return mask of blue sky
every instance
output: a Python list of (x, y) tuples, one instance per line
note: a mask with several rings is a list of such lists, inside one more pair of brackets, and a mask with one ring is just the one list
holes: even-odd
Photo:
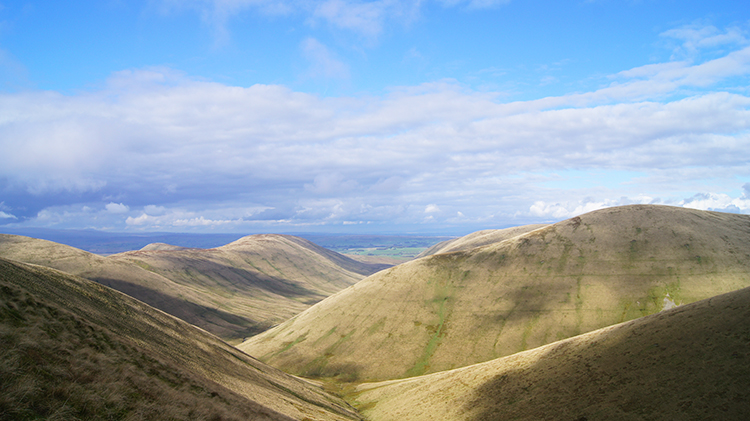
[(750, 7), (739, 1), (627, 1), (413, 0), (265, 0), (29, 1), (0, 1), (0, 227), (91, 228), (110, 231), (275, 232), (467, 233), (475, 230), (563, 219), (598, 208), (635, 203), (654, 203), (750, 214)]

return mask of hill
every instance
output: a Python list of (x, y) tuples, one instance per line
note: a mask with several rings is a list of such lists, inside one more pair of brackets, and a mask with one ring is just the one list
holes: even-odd
[(444, 421), (521, 420), (696, 420), (710, 419), (744, 420), (750, 411), (750, 294), (748, 288), (672, 309), (503, 358), (459, 369), (403, 380), (360, 385), (353, 396), (367, 419), (374, 421), (399, 419), (415, 421), (439, 419)]
[(187, 248), (185, 247), (177, 246), (164, 243), (150, 243), (139, 250), (144, 251), (157, 251), (172, 250), (170, 251), (179, 250), (183, 250)]
[(463, 251), (491, 244), (500, 242), (531, 231), (548, 226), (547, 224), (534, 224), (502, 229), (494, 229), (478, 231), (462, 237), (441, 242), (429, 248), (416, 257), (419, 258), (441, 253), (445, 253), (457, 251)]
[(305, 381), (265, 365), (221, 341), (208, 333), (102, 285), (55, 270), (0, 259), (0, 419), (97, 419), (294, 420), (346, 420), (361, 419), (346, 403)]
[(487, 361), (670, 308), (750, 286), (750, 216), (650, 205), (636, 205), (596, 211), (490, 245), (466, 251), (439, 254), (412, 261), (378, 273), (334, 295), (289, 320), (239, 345), (242, 350), (288, 372), (315, 377), (334, 377), (346, 381), (384, 380), (422, 375)]
[(156, 244), (151, 250), (130, 252), (103, 257), (67, 246), (47, 241), (12, 235), (0, 235), (0, 257), (51, 267), (107, 285), (228, 340), (239, 340), (257, 333), (302, 311), (314, 303), (358, 281), (384, 266), (363, 264), (317, 246), (305, 240), (290, 236), (270, 235), (248, 236), (222, 247), (211, 249), (174, 248)]

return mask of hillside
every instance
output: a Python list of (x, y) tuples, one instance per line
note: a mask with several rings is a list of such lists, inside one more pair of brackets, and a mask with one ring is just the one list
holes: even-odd
[(288, 372), (315, 377), (334, 377), (346, 381), (384, 380), (422, 375), (487, 361), (670, 308), (750, 286), (750, 216), (650, 205), (635, 205), (596, 211), (490, 245), (466, 251), (432, 255), (379, 272), (321, 302), (284, 323), (239, 345), (242, 350)]
[(261, 363), (203, 331), (127, 296), (93, 282), (51, 269), (0, 259), (0, 419), (90, 419), (299, 420), (351, 420), (360, 418), (347, 404), (305, 381), (285, 374)]
[(146, 250), (125, 253), (104, 257), (53, 242), (12, 235), (0, 235), (0, 257), (51, 267), (96, 281), (125, 293), (228, 340), (239, 340), (257, 333), (302, 311), (314, 303), (358, 281), (384, 266), (362, 264), (295, 237), (275, 235), (248, 236), (222, 247), (211, 249), (189, 249), (155, 245)]
[(360, 385), (352, 397), (370, 421), (402, 420), (418, 421), (439, 419), (443, 421), (520, 420), (703, 420), (707, 419), (744, 420), (750, 411), (750, 290), (746, 288), (635, 320), (492, 361), (459, 369), (403, 380)]
[(549, 225), (545, 224), (534, 224), (502, 229), (493, 229), (478, 231), (459, 238), (443, 241), (429, 248), (417, 256), (417, 258), (430, 256), (435, 254), (469, 250), (475, 248), (503, 241)]

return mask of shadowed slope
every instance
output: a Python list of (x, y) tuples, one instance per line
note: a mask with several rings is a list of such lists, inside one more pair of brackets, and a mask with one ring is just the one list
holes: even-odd
[(433, 255), (435, 254), (469, 250), (478, 247), (500, 242), (534, 230), (546, 227), (549, 224), (534, 224), (502, 229), (494, 229), (478, 231), (459, 238), (454, 239), (441, 242), (429, 248), (416, 257), (419, 258)]
[(358, 263), (300, 239), (288, 236), (249, 236), (217, 249), (184, 249), (154, 245), (155, 250), (130, 252), (104, 257), (53, 242), (12, 235), (0, 235), (0, 256), (15, 260), (47, 266), (96, 281), (116, 289), (229, 340), (251, 336), (304, 310), (314, 303), (356, 282), (381, 267)]
[(307, 382), (290, 376), (263, 364), (199, 329), (120, 293), (90, 281), (50, 269), (0, 259), (0, 419), (173, 419), (343, 420), (360, 418), (348, 405)]
[(481, 364), (406, 380), (359, 385), (356, 400), (371, 421), (402, 420), (461, 420), (472, 421), (495, 420), (665, 420), (709, 419), (744, 420), (750, 411), (750, 290), (746, 288), (541, 347)]
[(310, 308), (294, 318), (239, 345), (242, 350), (286, 371), (309, 376), (336, 377), (342, 380), (381, 380), (414, 376), (456, 368), (497, 358), (659, 311), (670, 306), (692, 302), (750, 285), (750, 216), (659, 206), (639, 205), (600, 210), (521, 235), (502, 242), (464, 252), (439, 254), (409, 262), (376, 274)]

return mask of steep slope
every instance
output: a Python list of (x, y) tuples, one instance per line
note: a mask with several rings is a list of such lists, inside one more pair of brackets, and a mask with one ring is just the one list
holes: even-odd
[(376, 274), (310, 308), (294, 318), (239, 345), (240, 349), (290, 373), (350, 380), (382, 380), (414, 376), (456, 368), (501, 357), (662, 310), (676, 304), (684, 304), (750, 286), (750, 216), (700, 211), (673, 207), (640, 205), (600, 210), (494, 244), (462, 252), (439, 254), (409, 262)]
[(459, 369), (403, 380), (360, 385), (354, 398), (370, 421), (398, 420), (420, 421), (437, 419), (474, 421), (487, 420), (691, 420), (708, 419), (743, 420), (750, 410), (750, 290), (746, 288), (635, 320), (492, 361)]
[(302, 380), (285, 374), (263, 364), (199, 329), (120, 293), (90, 281), (47, 268), (0, 260), (0, 419), (171, 419), (346, 420), (359, 419), (356, 413), (341, 400)]
[(53, 242), (12, 235), (0, 235), (0, 257), (51, 267), (96, 281), (125, 293), (228, 340), (239, 340), (257, 333), (302, 311), (312, 304), (354, 283), (382, 267), (358, 263), (295, 237), (283, 236), (250, 236), (216, 249), (174, 249), (164, 250), (164, 246), (155, 246), (158, 250), (130, 252), (104, 257)]
[(500, 242), (534, 230), (546, 227), (549, 224), (534, 224), (502, 229), (493, 229), (478, 231), (459, 238), (449, 240), (441, 242), (429, 248), (417, 256), (417, 258), (430, 256), (435, 254), (469, 250), (478, 247)]

